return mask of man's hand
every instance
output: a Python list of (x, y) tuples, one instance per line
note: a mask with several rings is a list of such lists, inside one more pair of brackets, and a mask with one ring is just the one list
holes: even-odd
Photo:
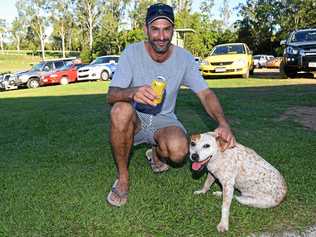
[(219, 137), (225, 141), (225, 143), (222, 148), (224, 152), (227, 148), (233, 148), (236, 144), (236, 140), (231, 130), (228, 126), (220, 126), (216, 129), (215, 130), (216, 136)]
[(145, 85), (140, 87), (135, 88), (135, 91), (133, 95), (133, 100), (136, 102), (144, 104), (148, 104), (152, 106), (156, 106), (156, 104), (152, 101), (157, 97), (154, 92), (151, 86)]

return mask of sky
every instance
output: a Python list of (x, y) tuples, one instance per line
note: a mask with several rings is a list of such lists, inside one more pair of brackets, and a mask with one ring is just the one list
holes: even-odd
[[(5, 19), (10, 24), (17, 15), (17, 12), (15, 6), (15, 0), (0, 0), (0, 18)], [(237, 19), (236, 10), (232, 9), (237, 6), (238, 6), (239, 3), (244, 3), (247, 1), (245, 0), (229, 0), (230, 5), (232, 10), (232, 16), (231, 21), (233, 22)], [(219, 18), (220, 10), (223, 0), (214, 0), (215, 4), (214, 8), (213, 9), (213, 14), (215, 18)], [(193, 11), (198, 11), (201, 0), (193, 0), (193, 4), (192, 7)]]

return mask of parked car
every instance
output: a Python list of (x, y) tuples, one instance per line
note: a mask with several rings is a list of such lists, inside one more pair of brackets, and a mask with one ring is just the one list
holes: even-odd
[(2, 74), (4, 75), (0, 75), (0, 90), (5, 90), (5, 91), (7, 90), (15, 89), (19, 88), (15, 85), (15, 81), (16, 79), (14, 74)]
[(272, 55), (254, 55), (253, 57), (254, 65), (257, 68), (267, 67), (266, 66), (267, 61), (268, 61), (274, 58), (274, 56)]
[(72, 62), (77, 59), (75, 58), (64, 58), (60, 59), (57, 59), (41, 61), (41, 62), (33, 66), (31, 70), (23, 72), (17, 73), (15, 74), (16, 78), (15, 82), (16, 86), (25, 86), (25, 85), (29, 88), (36, 88), (40, 86), (40, 79), (46, 75), (63, 67), (68, 64), (72, 64)]
[(266, 62), (266, 68), (279, 68), (281, 63), (283, 59), (282, 57), (276, 57), (272, 59), (271, 59)]
[(40, 82), (40, 86), (45, 85), (58, 84), (65, 85), (69, 83), (77, 81), (77, 69), (83, 64), (68, 64), (57, 70), (49, 73), (44, 76), (41, 77)]
[(119, 59), (119, 55), (107, 55), (109, 56), (104, 56), (98, 57), (88, 65), (83, 67), (78, 70), (78, 81), (85, 80), (97, 80), (99, 79), (104, 80), (108, 80), (113, 77), (113, 72), (114, 74)]
[(312, 28), (308, 29), (301, 29), (291, 32), (287, 40), (282, 40), (280, 44), (286, 46), (283, 57), (283, 62), (280, 69), (289, 77), (294, 77), (300, 72), (316, 72), (316, 28)]
[(247, 45), (243, 43), (231, 43), (229, 44), (223, 44), (215, 46), (212, 50), (209, 57), (208, 57), (202, 61), (200, 68), (202, 75), (206, 77), (206, 76), (239, 75), (245, 78), (249, 78), (249, 74), (252, 74), (254, 69), (252, 53), (249, 49)]

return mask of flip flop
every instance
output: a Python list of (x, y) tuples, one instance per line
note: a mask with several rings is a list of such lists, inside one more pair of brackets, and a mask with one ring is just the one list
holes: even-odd
[(153, 151), (152, 149), (148, 149), (146, 152), (146, 157), (149, 162), (151, 168), (154, 173), (161, 173), (167, 171), (169, 169), (169, 165), (166, 164), (162, 162), (158, 162), (160, 163), (154, 161), (153, 156)]
[[(128, 192), (122, 192), (118, 191), (117, 187), (116, 186), (118, 182), (118, 178), (114, 183), (110, 192), (107, 197), (107, 202), (111, 205), (115, 207), (119, 207), (127, 203), (128, 197)], [(117, 197), (114, 199), (113, 200), (113, 195)]]

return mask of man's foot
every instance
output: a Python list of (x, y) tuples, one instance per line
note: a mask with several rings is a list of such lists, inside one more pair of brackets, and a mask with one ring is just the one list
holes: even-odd
[(127, 203), (128, 197), (128, 192), (123, 192), (119, 191), (117, 187), (118, 182), (118, 178), (114, 183), (110, 192), (107, 197), (107, 202), (111, 205), (115, 207), (119, 207)]
[(169, 169), (169, 165), (168, 165), (165, 163), (164, 163), (157, 157), (155, 149), (154, 148), (152, 149), (148, 149), (146, 152), (146, 157), (148, 160), (152, 170), (155, 173), (161, 173), (167, 171)]

